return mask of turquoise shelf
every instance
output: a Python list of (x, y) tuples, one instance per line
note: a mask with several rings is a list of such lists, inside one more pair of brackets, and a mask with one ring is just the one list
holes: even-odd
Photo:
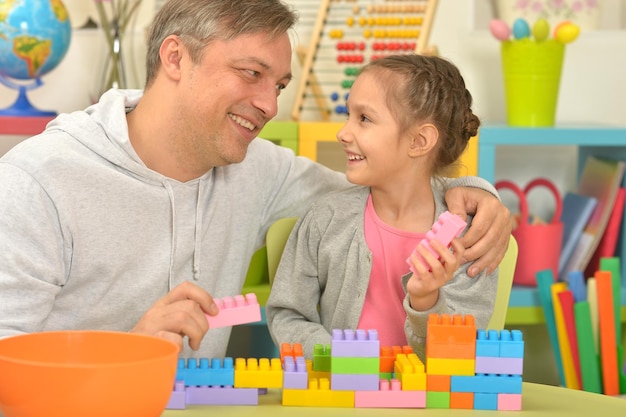
[[(578, 169), (577, 176), (579, 176), (587, 158), (590, 155), (626, 160), (626, 126), (611, 126), (587, 124), (573, 125), (558, 125), (554, 127), (535, 128), (512, 127), (504, 125), (487, 125), (480, 128), (479, 137), (478, 162), (478, 175), (495, 184), (496, 152), (498, 147), (507, 146), (578, 146)], [(537, 309), (541, 306), (536, 288), (514, 287), (512, 291), (507, 318), (516, 322), (522, 319), (522, 312), (530, 318), (527, 324), (543, 322), (543, 317)], [(626, 308), (626, 246), (623, 241), (626, 234), (626, 215), (623, 220), (617, 250), (617, 254), (622, 261), (622, 319), (624, 319)], [(626, 178), (622, 184), (626, 186)]]

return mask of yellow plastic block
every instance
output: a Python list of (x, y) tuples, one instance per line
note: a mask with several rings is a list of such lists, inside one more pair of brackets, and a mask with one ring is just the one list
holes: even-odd
[(427, 358), (426, 362), (428, 374), (437, 375), (456, 375), (473, 376), (475, 373), (475, 359), (455, 359), (433, 358)]
[(283, 378), (283, 373), (280, 358), (275, 358), (271, 359), (265, 358), (258, 359), (254, 358), (244, 359), (246, 358), (238, 358), (235, 360), (234, 381), (234, 388), (282, 388)]
[(426, 375), (424, 365), (417, 355), (414, 352), (409, 354), (397, 354), (394, 370), (396, 379), (400, 380), (402, 388), (402, 390), (426, 390)]
[(326, 378), (326, 379), (330, 379), (330, 372), (328, 371), (314, 371), (313, 368), (313, 364), (312, 360), (308, 359), (306, 361), (306, 366), (307, 372), (309, 379), (316, 379), (320, 380)]
[(282, 406), (288, 406), (325, 407), (331, 407), (354, 408), (355, 400), (355, 391), (334, 391), (330, 389), (330, 380), (326, 378), (320, 379), (309, 379), (309, 387), (307, 390), (297, 389), (282, 389)]

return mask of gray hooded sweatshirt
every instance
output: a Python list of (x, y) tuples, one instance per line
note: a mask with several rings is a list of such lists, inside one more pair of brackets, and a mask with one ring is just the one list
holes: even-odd
[[(344, 175), (302, 157), (295, 157), (291, 150), (261, 139), (252, 141), (243, 163), (214, 168), (199, 178), (183, 183), (164, 176), (146, 167), (135, 152), (129, 140), (125, 114), (136, 106), (142, 92), (110, 90), (96, 104), (83, 111), (60, 115), (48, 125), (44, 132), (20, 143), (0, 159), (0, 337), (32, 332), (65, 329), (130, 330), (156, 301), (185, 280), (193, 281), (216, 297), (234, 296), (241, 293), (251, 255), (263, 244), (268, 226), (281, 217), (302, 215), (305, 209), (322, 194), (348, 186)], [(231, 328), (210, 329), (196, 353), (185, 347), (181, 357), (221, 357), (225, 355)], [(466, 177), (455, 180), (452, 185), (476, 186), (497, 194), (490, 184), (476, 178)]]

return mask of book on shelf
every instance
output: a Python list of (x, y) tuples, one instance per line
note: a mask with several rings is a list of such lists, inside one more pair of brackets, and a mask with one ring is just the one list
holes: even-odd
[(589, 277), (594, 275), (596, 271), (600, 269), (600, 259), (605, 257), (608, 258), (615, 256), (615, 252), (620, 232), (624, 210), (626, 195), (626, 190), (624, 187), (620, 187), (617, 193), (616, 199), (604, 233), (594, 254), (586, 268), (585, 272), (585, 276)]
[(584, 196), (596, 198), (597, 202), (592, 214), (583, 231), (564, 269), (560, 275), (565, 276), (572, 271), (585, 271), (598, 247), (604, 235), (615, 204), (618, 192), (621, 187), (626, 164), (624, 161), (614, 160), (593, 156), (589, 156), (585, 162), (580, 178), (577, 193)]
[(559, 276), (561, 281), (564, 281), (566, 277), (563, 272), (585, 228), (597, 204), (597, 199), (593, 197), (583, 195), (573, 192), (567, 192), (563, 199), (561, 217), (561, 221), (563, 224), (563, 232), (562, 247), (559, 262)]

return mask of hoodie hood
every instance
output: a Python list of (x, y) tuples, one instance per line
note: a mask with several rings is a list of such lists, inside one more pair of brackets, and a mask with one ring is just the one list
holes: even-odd
[(99, 102), (92, 105), (83, 111), (60, 115), (48, 124), (47, 130), (60, 130), (67, 133), (95, 153), (113, 164), (131, 173), (137, 178), (145, 182), (153, 184), (162, 184), (166, 177), (146, 167), (133, 148), (128, 133), (128, 124), (119, 122), (126, 119), (126, 114), (134, 109), (142, 96), (143, 90), (110, 90), (103, 94)]
[[(170, 178), (148, 168), (136, 153), (129, 138), (126, 114), (134, 109), (142, 96), (142, 90), (110, 90), (103, 94), (99, 102), (89, 107), (84, 111), (61, 115), (48, 124), (47, 131), (58, 130), (64, 131), (93, 152), (138, 180), (153, 186), (162, 187), (166, 190), (170, 202), (172, 247), (170, 258), (169, 289), (173, 286), (173, 273), (179, 245), (178, 214), (177, 200), (182, 206), (188, 206), (189, 188), (195, 189), (193, 200), (195, 200), (195, 214), (185, 210), (186, 214), (195, 217), (194, 243), (192, 275), (194, 280), (200, 279), (200, 256), (202, 243), (200, 230), (202, 230), (203, 214), (200, 204), (206, 192), (206, 179), (210, 176), (210, 172), (197, 179), (189, 181), (183, 185), (177, 180)], [(177, 197), (177, 189), (185, 186), (185, 197)]]

